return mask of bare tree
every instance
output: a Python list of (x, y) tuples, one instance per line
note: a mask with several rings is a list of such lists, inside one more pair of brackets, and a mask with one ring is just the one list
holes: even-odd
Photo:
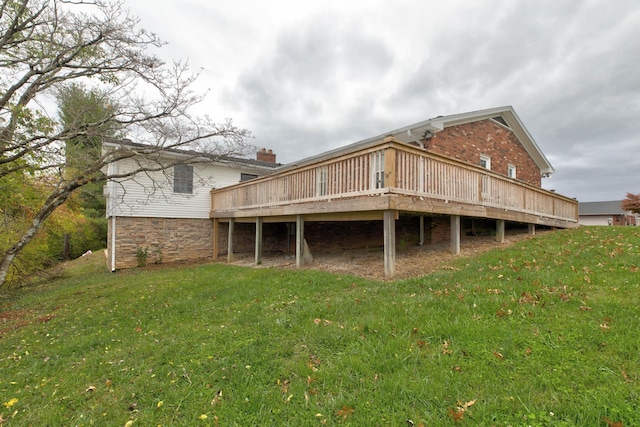
[[(205, 153), (211, 158), (222, 156), (242, 156), (254, 148), (247, 142), (250, 134), (247, 130), (238, 128), (229, 120), (218, 123), (207, 117), (192, 116), (189, 109), (203, 98), (190, 89), (197, 75), (190, 72), (186, 63), (180, 62), (166, 65), (149, 50), (164, 45), (156, 35), (138, 28), (139, 20), (129, 15), (122, 1), (98, 0), (1, 0), (0, 11), (0, 157), (0, 184), (21, 173), (41, 178), (52, 184), (50, 193), (34, 213), (31, 222), (6, 249), (0, 250), (0, 287), (4, 284), (15, 258), (34, 237), (46, 219), (78, 189), (90, 183), (110, 178), (127, 178), (123, 176), (106, 177), (100, 171), (106, 171), (109, 164), (120, 159), (142, 156), (149, 161), (140, 162), (140, 168), (126, 175), (132, 175), (149, 170), (165, 170), (173, 165), (163, 161), (161, 150), (186, 148)], [(93, 121), (61, 124), (42, 107), (56, 90), (75, 81), (95, 86), (115, 101), (106, 114)], [(112, 123), (142, 145), (122, 144), (119, 148), (87, 157), (82, 167), (65, 168), (65, 142), (81, 137), (104, 138), (105, 122)], [(204, 158), (193, 156), (192, 161)]]

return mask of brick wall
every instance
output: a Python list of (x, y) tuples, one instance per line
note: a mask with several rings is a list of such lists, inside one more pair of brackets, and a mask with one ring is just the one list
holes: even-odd
[(516, 166), (516, 178), (537, 187), (541, 187), (541, 177), (540, 170), (516, 137), (512, 131), (488, 119), (456, 126), (450, 127), (438, 133), (431, 139), (425, 142), (425, 146), (428, 151), (448, 156), (475, 165), (479, 164), (481, 154), (489, 156), (491, 160), (491, 170), (500, 174), (507, 175), (507, 168), (509, 164)]

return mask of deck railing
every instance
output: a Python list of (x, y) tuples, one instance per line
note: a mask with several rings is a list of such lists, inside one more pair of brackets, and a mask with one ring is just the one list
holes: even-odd
[(233, 186), (212, 190), (212, 212), (223, 212), (343, 199), (382, 194), (398, 194), (455, 203), (478, 205), (543, 216), (573, 222), (578, 221), (578, 210), (577, 201), (505, 176), (471, 165), (421, 150), (405, 144), (394, 142), (382, 142), (378, 145), (338, 157), (307, 165), (282, 171)]

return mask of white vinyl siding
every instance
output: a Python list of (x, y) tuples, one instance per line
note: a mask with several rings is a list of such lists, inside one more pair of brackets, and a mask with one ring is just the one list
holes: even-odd
[[(163, 172), (138, 173), (135, 177), (108, 183), (105, 191), (107, 198), (108, 216), (148, 217), (169, 218), (209, 218), (211, 203), (210, 189), (240, 183), (242, 171), (238, 168), (229, 167), (216, 164), (193, 164), (193, 184), (192, 193), (188, 194), (173, 193), (173, 168)], [(117, 167), (118, 174), (122, 174), (139, 167), (132, 159), (119, 161)]]

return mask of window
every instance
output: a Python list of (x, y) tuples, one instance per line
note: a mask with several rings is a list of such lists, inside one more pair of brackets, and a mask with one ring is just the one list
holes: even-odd
[(327, 194), (328, 169), (326, 165), (318, 168), (317, 173), (317, 183), (318, 187), (317, 190), (319, 196), (323, 196)]
[(488, 170), (491, 170), (491, 158), (488, 156), (484, 155), (480, 155), (480, 166)]
[(257, 178), (258, 176), (254, 174), (242, 173), (241, 172), (241, 177), (240, 182), (242, 182)]
[(377, 151), (372, 154), (372, 178), (373, 182), (372, 188), (384, 188), (384, 151)]
[(191, 194), (193, 193), (193, 166), (189, 165), (179, 164), (174, 166), (173, 189), (174, 193)]
[(516, 179), (516, 166), (509, 164), (507, 168), (507, 175), (509, 178)]

